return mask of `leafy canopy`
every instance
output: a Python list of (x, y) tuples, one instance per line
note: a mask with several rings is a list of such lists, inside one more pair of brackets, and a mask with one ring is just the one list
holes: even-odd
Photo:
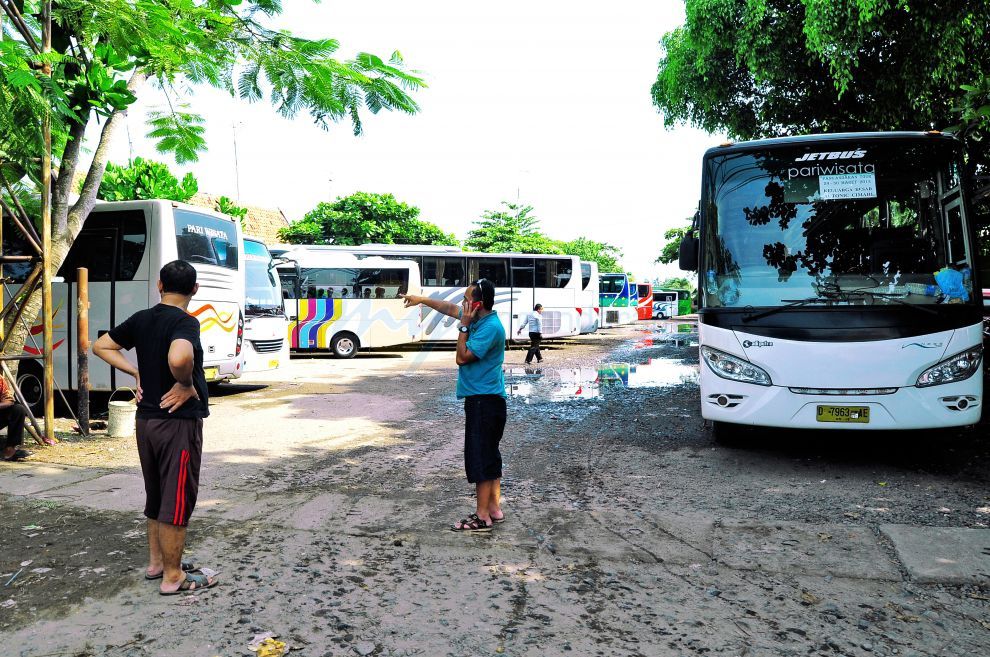
[(186, 202), (198, 192), (198, 183), (192, 173), (187, 173), (180, 182), (166, 164), (138, 157), (128, 166), (109, 163), (98, 191), (98, 197), (103, 200), (114, 201), (163, 199)]
[(369, 243), (397, 244), (458, 245), (457, 239), (451, 234), (445, 233), (437, 226), (419, 218), (420, 209), (399, 201), (391, 194), (379, 194), (364, 192), (358, 192), (347, 197), (339, 198), (333, 203), (320, 203), (301, 220), (280, 231), (280, 239), (292, 244), (320, 244), (359, 245)]

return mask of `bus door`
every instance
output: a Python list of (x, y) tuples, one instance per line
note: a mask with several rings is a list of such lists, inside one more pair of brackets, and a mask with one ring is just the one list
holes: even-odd
[[(90, 306), (89, 311), (89, 340), (91, 345), (102, 335), (137, 311), (149, 307), (149, 266), (145, 257), (148, 230), (146, 213), (141, 209), (92, 212), (73, 244), (59, 272), (66, 284), (58, 286), (66, 292), (55, 303), (58, 317), (66, 317), (65, 342), (57, 349), (65, 354), (56, 360), (65, 362), (65, 366), (57, 368), (57, 385), (65, 389), (75, 389), (77, 378), (76, 370), (78, 313), (76, 301), (78, 290), (76, 278), (78, 267), (88, 268)], [(120, 386), (134, 387), (133, 378), (116, 371), (100, 359), (90, 357), (89, 362), (89, 376), (92, 390), (113, 390)], [(134, 353), (128, 357), (135, 361)]]
[[(518, 339), (517, 333), (524, 324), (528, 313), (532, 310), (534, 303), (535, 263), (533, 258), (511, 258), (512, 280), (512, 291), (511, 322), (509, 326), (509, 339)], [(528, 340), (528, 335), (524, 330), (525, 336)]]

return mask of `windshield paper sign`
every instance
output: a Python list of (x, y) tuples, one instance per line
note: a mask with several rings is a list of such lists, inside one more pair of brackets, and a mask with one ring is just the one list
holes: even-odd
[(819, 176), (820, 196), (821, 200), (829, 200), (877, 198), (875, 173), (869, 173), (857, 173), (837, 175), (823, 175)]

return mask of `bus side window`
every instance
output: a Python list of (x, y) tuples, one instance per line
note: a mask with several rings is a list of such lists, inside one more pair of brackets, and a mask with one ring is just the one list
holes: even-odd
[(469, 278), (471, 282), (483, 278), (489, 280), (496, 288), (509, 286), (508, 264), (506, 259), (502, 258), (492, 258), (468, 257), (469, 273)]
[(115, 248), (116, 232), (111, 229), (86, 227), (82, 230), (74, 241), (58, 273), (66, 282), (74, 282), (76, 278), (76, 269), (83, 267), (88, 269), (89, 283), (108, 282), (112, 281)]

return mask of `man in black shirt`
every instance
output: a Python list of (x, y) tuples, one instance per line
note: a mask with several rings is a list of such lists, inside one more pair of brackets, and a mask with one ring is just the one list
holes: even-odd
[[(160, 594), (169, 595), (210, 587), (217, 583), (217, 578), (194, 572), (185, 573), (181, 559), (187, 526), (196, 501), (202, 448), (203, 418), (208, 417), (208, 394), (204, 371), (199, 322), (187, 312), (190, 299), (198, 290), (195, 269), (185, 261), (175, 261), (165, 265), (160, 272), (158, 287), (162, 302), (152, 308), (138, 312), (99, 338), (93, 348), (94, 353), (113, 367), (134, 377), (137, 382), (137, 443), (146, 492), (146, 514), (150, 557), (146, 575), (148, 579), (162, 578)], [(136, 349), (137, 368), (126, 358), (121, 351)]]

